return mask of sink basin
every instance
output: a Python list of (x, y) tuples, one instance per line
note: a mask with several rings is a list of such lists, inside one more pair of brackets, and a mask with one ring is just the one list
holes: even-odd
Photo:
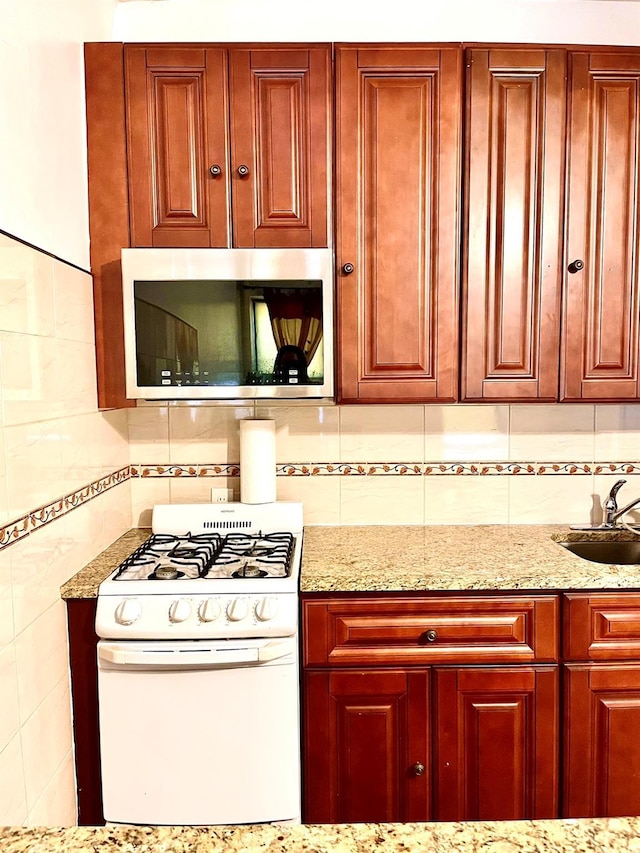
[(583, 559), (598, 563), (632, 565), (636, 564), (640, 565), (640, 536), (637, 541), (594, 541), (560, 542), (559, 544)]

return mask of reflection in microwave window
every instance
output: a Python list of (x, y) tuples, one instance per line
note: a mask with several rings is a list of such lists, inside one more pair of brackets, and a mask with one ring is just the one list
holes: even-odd
[(179, 281), (134, 281), (137, 381), (140, 386), (166, 386), (168, 376), (172, 385), (274, 385), (278, 384), (307, 385), (322, 384), (324, 380), (322, 294), (321, 281)]

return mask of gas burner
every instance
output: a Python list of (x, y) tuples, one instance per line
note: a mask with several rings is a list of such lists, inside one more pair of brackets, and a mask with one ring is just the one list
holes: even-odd
[(157, 566), (153, 572), (149, 575), (149, 579), (154, 580), (173, 580), (185, 576), (185, 573), (179, 571), (175, 568), (170, 566)]
[(231, 574), (232, 578), (245, 578), (249, 579), (266, 577), (268, 573), (264, 570), (254, 564), (245, 564)]

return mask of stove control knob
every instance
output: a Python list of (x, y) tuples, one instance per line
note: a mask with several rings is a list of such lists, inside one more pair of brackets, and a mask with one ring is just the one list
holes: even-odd
[(241, 621), (247, 617), (249, 610), (247, 600), (240, 598), (234, 600), (227, 606), (227, 615), (229, 620), (233, 622), (237, 622)]
[(169, 620), (173, 623), (181, 623), (188, 619), (191, 614), (191, 602), (187, 599), (181, 598), (172, 603), (169, 609)]
[(200, 604), (198, 611), (199, 618), (203, 622), (213, 622), (220, 616), (220, 603), (215, 599), (209, 598)]
[(277, 600), (273, 597), (267, 597), (262, 599), (256, 604), (255, 611), (255, 615), (259, 621), (264, 622), (272, 620), (277, 615)]
[(125, 599), (117, 605), (115, 612), (115, 621), (121, 625), (131, 625), (139, 619), (142, 613), (142, 608), (140, 602), (136, 599)]

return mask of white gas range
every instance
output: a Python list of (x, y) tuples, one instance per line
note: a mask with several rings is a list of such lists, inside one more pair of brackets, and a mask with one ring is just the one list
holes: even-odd
[(299, 690), (298, 655), (298, 593), (303, 531), (302, 504), (280, 502), (260, 505), (226, 504), (163, 505), (153, 508), (152, 536), (100, 585), (97, 605), (98, 681), (104, 816), (108, 822), (181, 825), (251, 823), (300, 819)]

